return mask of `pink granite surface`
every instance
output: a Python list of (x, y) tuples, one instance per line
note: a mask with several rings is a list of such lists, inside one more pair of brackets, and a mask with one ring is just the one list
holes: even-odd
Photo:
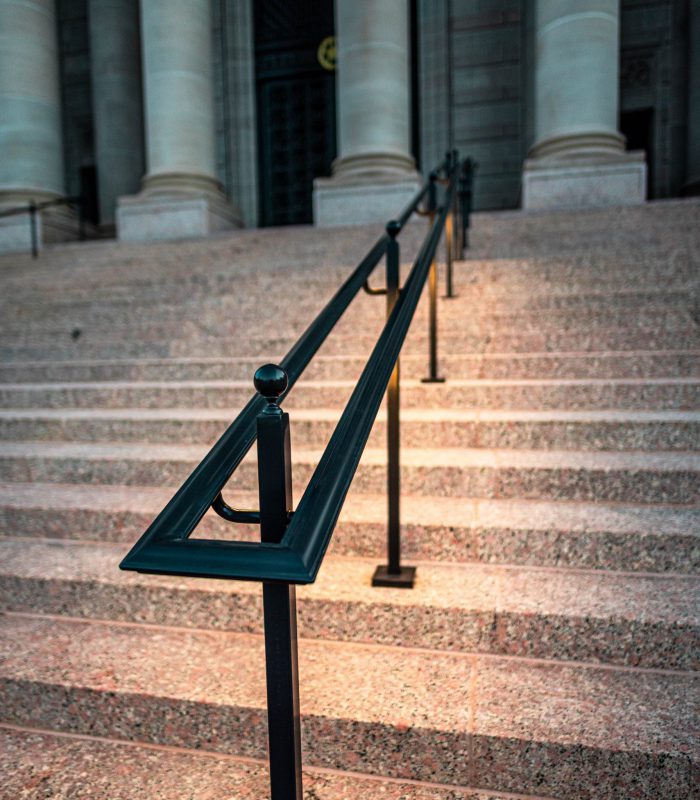
[[(103, 739), (83, 738), (4, 728), (0, 725), (0, 800), (136, 800), (232, 800), (260, 800), (269, 794), (267, 764), (242, 760), (217, 754), (164, 748), (138, 746)], [(366, 777), (362, 775), (307, 768), (303, 776), (305, 800), (433, 800), (549, 800), (541, 796), (505, 795), (462, 788)]]
[[(315, 584), (298, 588), (300, 634), (304, 636), (450, 650), (688, 670), (700, 668), (700, 580), (690, 576), (661, 576), (471, 565), (419, 564), (415, 590), (377, 589), (370, 585), (377, 560), (328, 556)], [(125, 549), (118, 546), (76, 542), (0, 540), (0, 606), (17, 611), (253, 632), (261, 632), (262, 608), (258, 584), (123, 573), (114, 569)]]
[[(587, 667), (354, 644), (302, 641), (300, 645), (301, 700), (305, 757), (308, 764), (465, 786), (497, 786), (502, 789), (586, 798), (618, 798), (619, 787), (633, 787), (639, 797), (687, 800), (692, 783), (691, 768), (697, 758), (696, 721), (700, 685), (695, 674)], [(266, 750), (262, 640), (251, 635), (75, 622), (7, 615), (2, 621), (3, 660), (0, 669), (5, 722), (219, 751), (260, 758)], [(582, 785), (594, 769), (597, 787)]]

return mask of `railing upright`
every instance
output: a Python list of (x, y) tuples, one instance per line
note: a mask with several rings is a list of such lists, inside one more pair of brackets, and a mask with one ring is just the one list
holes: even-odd
[[(437, 336), (437, 281), (438, 281), (436, 256), (433, 256), (428, 279), (429, 301), (429, 376), (421, 380), (425, 383), (439, 383), (444, 382), (445, 378), (438, 375)], [(434, 170), (429, 177), (430, 182), (427, 203), (429, 227), (432, 229), (437, 211), (437, 185), (438, 175)]]
[(471, 214), (473, 202), (473, 186), (474, 172), (476, 168), (476, 163), (470, 158), (466, 158), (463, 164), (459, 179), (459, 198), (461, 210), (461, 257), (464, 258), (464, 252), (469, 246), (469, 230), (471, 226)]
[[(380, 587), (412, 588), (415, 580), (415, 567), (401, 565), (400, 539), (400, 365), (398, 357), (387, 388), (387, 445), (388, 451), (387, 484), (388, 519), (387, 526), (388, 542), (387, 551), (388, 563), (377, 567), (372, 579), (372, 585)], [(400, 269), (400, 250), (397, 237), (401, 230), (401, 224), (393, 219), (387, 224), (386, 229), (389, 239), (386, 252), (386, 315), (388, 319), (399, 297)]]
[[(264, 637), (265, 641), (271, 800), (302, 800), (301, 746), (295, 585), (287, 583), (271, 583), (263, 582)], [(255, 372), (254, 386), (269, 403), (257, 418), (257, 439), (261, 542), (280, 544), (292, 512), (292, 483), (289, 415), (276, 404), (288, 387), (288, 375), (276, 365), (265, 365)]]
[[(446, 297), (451, 298), (454, 296), (453, 291), (453, 259), (456, 254), (454, 248), (454, 203), (448, 198), (449, 207), (445, 223), (445, 242), (446, 264)], [(455, 156), (456, 151), (447, 151), (445, 156), (446, 172), (445, 185), (449, 186), (450, 178), (452, 174), (454, 164), (456, 163)]]
[(30, 220), (30, 228), (31, 246), (32, 258), (38, 258), (38, 243), (37, 220), (37, 206), (34, 200), (32, 199), (29, 204)]

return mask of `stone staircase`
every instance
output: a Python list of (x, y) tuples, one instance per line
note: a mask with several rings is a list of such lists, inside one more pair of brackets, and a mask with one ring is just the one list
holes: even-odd
[[(427, 307), (421, 304), (402, 356), (402, 507), (404, 560), (419, 566), (415, 590), (372, 589), (369, 580), (385, 548), (385, 417), (379, 416), (317, 582), (299, 590), (301, 702), (306, 794), (315, 800), (502, 800), (506, 798), (687, 800), (699, 795), (700, 529), (700, 202), (685, 201), (575, 215), (476, 214), (469, 260), (455, 265), (456, 299), (440, 302), (442, 385), (425, 384)], [(0, 416), (0, 799), (266, 798), (266, 713), (259, 585), (119, 573), (118, 561), (252, 394), (252, 372), (262, 361), (279, 359), (377, 236), (376, 228), (288, 229), (223, 234), (205, 241), (139, 246), (105, 242), (55, 247), (40, 258), (1, 257)], [(295, 494), (298, 501), (383, 322), (383, 298), (360, 296), (285, 403), (291, 415)], [(256, 505), (256, 466), (252, 452), (231, 479), (226, 498), (240, 506)], [(255, 529), (229, 525), (210, 512), (197, 535), (252, 539)], [(416, 222), (402, 236), (403, 259), (409, 261), (426, 229)]]

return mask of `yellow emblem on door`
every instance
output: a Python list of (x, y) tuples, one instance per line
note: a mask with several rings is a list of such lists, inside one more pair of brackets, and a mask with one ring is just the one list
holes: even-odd
[(323, 39), (319, 45), (317, 52), (317, 59), (322, 68), (328, 71), (334, 71), (336, 67), (336, 41), (335, 36), (328, 36)]

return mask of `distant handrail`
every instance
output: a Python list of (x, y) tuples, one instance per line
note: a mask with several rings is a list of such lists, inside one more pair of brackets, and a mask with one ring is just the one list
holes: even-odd
[(454, 192), (454, 182), (448, 190), (444, 206), (439, 209), (437, 217), (374, 349), (300, 501), (281, 543), (301, 553), (304, 570), (309, 581), (314, 581), (364, 449), (419, 300), (442, 232)]
[(36, 222), (36, 214), (48, 208), (64, 205), (71, 206), (77, 206), (79, 211), (79, 240), (85, 240), (85, 215), (84, 211), (85, 199), (81, 196), (64, 196), (38, 203), (32, 200), (25, 205), (13, 207), (8, 209), (0, 210), (0, 218), (29, 213), (30, 217), (30, 231), (32, 258), (38, 258), (39, 247)]

